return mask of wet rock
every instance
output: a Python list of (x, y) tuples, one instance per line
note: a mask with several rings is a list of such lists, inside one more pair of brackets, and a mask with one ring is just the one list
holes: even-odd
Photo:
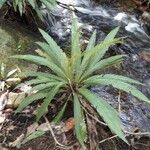
[(142, 17), (143, 20), (146, 21), (150, 22), (150, 13), (146, 12), (144, 12), (141, 17)]
[[(145, 103), (143, 103), (134, 98), (134, 97), (126, 95), (126, 96), (122, 94), (120, 103), (121, 111), (119, 112), (123, 127), (124, 132), (128, 131), (129, 132), (133, 132), (137, 127), (140, 132), (149, 132), (150, 130), (150, 125), (149, 127), (150, 121), (149, 117), (150, 111), (150, 106), (149, 106)], [(107, 86), (103, 86), (101, 87), (96, 87), (92, 88), (92, 92), (93, 91), (98, 94), (98, 95), (102, 97), (111, 105), (116, 109), (118, 109), (119, 104), (118, 101), (118, 93), (116, 97), (116, 91), (114, 90), (112, 90), (112, 88)]]
[(149, 62), (150, 62), (150, 51), (142, 51), (140, 54), (141, 58)]

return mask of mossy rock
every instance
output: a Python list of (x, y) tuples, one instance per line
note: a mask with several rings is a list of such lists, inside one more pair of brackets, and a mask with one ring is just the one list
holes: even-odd
[(28, 30), (24, 28), (19, 25), (18, 26), (14, 24), (13, 24), (3, 21), (0, 20), (0, 58), (0, 65), (2, 62), (6, 64), (9, 69), (14, 69), (15, 67), (19, 67), (22, 71), (26, 71), (30, 69), (33, 70), (37, 70), (37, 66), (36, 65), (32, 65), (24, 61), (16, 60), (9, 57), (18, 54), (25, 54), (30, 53), (30, 54), (34, 53), (35, 49), (37, 48), (35, 44), (35, 41), (37, 41), (37, 36), (36, 39), (32, 32), (30, 34)]

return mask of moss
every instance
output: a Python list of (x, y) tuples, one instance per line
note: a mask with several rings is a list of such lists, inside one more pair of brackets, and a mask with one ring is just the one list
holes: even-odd
[(34, 33), (29, 33), (29, 31), (26, 31), (28, 30), (24, 28), (11, 23), (11, 24), (7, 22), (1, 20), (0, 23), (0, 59), (0, 63), (5, 63), (9, 68), (13, 68), (17, 66), (21, 69), (23, 70), (27, 70), (29, 67), (28, 63), (26, 62), (22, 62), (12, 59), (10, 59), (10, 56), (18, 54), (30, 53), (34, 53), (34, 51), (36, 48), (34, 42), (37, 41), (37, 37), (34, 37), (32, 34)]

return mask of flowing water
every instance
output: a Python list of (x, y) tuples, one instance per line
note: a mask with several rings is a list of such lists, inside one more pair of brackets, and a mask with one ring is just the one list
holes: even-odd
[[(114, 1), (104, 0), (99, 3), (95, 3), (88, 0), (60, 0), (60, 3), (56, 10), (50, 12), (45, 9), (44, 11), (45, 17), (45, 23), (47, 27), (47, 31), (55, 38), (57, 42), (63, 46), (67, 43), (70, 36), (70, 30), (72, 14), (73, 13), (77, 16), (79, 21), (79, 25), (84, 25), (83, 42), (87, 42), (87, 40), (94, 30), (96, 29), (97, 33), (97, 42), (101, 41), (114, 27), (120, 26), (120, 30), (118, 34), (119, 37), (126, 37), (124, 45), (114, 46), (109, 50), (108, 55), (121, 54), (127, 54), (128, 58), (124, 62), (121, 68), (113, 68), (105, 72), (117, 73), (125, 75), (141, 81), (147, 85), (144, 87), (138, 87), (150, 98), (150, 24), (150, 15), (148, 12), (144, 12), (143, 14), (136, 9), (134, 4), (128, 0), (123, 1)], [(121, 110), (120, 115), (124, 129), (124, 130), (129, 132), (133, 132), (138, 129), (139, 132), (150, 132), (150, 106), (138, 101), (134, 98), (132, 96), (121, 94), (121, 101), (120, 99)], [(118, 107), (118, 91), (112, 90), (111, 87), (93, 87), (92, 90), (97, 93), (104, 98), (111, 104), (116, 108)]]

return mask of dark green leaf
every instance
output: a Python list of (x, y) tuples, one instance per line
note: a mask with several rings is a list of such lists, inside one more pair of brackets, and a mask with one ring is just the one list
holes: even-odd
[(85, 99), (92, 104), (92, 106), (96, 109), (100, 116), (102, 116), (104, 120), (112, 131), (113, 132), (125, 142), (128, 143), (123, 132), (122, 133), (121, 122), (119, 116), (116, 110), (111, 106), (104, 100), (102, 98), (88, 90), (84, 88), (80, 88), (82, 89), (79, 89), (80, 94), (82, 94)]
[(85, 149), (85, 145), (84, 143), (86, 139), (86, 133), (87, 135), (86, 128), (85, 120), (84, 116), (83, 111), (81, 107), (81, 105), (79, 101), (78, 95), (76, 94), (74, 94), (74, 112), (75, 126), (75, 130), (76, 136), (81, 145), (83, 149)]
[(56, 124), (60, 122), (62, 118), (66, 108), (67, 104), (67, 102), (66, 102), (56, 116), (53, 120), (52, 122), (54, 122)]
[(44, 101), (40, 107), (38, 109), (37, 107), (36, 120), (38, 122), (40, 118), (44, 115), (46, 111), (48, 106), (51, 102), (54, 97), (57, 93), (59, 89), (62, 85), (62, 83), (58, 85), (51, 88), (51, 89), (44, 100), (42, 101)]
[(21, 112), (25, 107), (29, 105), (33, 102), (38, 100), (41, 99), (45, 98), (47, 95), (45, 92), (37, 92), (39, 93), (32, 94), (32, 95), (25, 98), (23, 100), (19, 106), (16, 111), (16, 113)]
[[(104, 76), (94, 76), (90, 78), (89, 78), (83, 82), (89, 86), (90, 85), (109, 85), (113, 86), (113, 87), (126, 92), (133, 95), (134, 96), (140, 100), (144, 101), (148, 103), (150, 103), (150, 100), (141, 92), (135, 87), (133, 85), (129, 84), (132, 80), (132, 83), (135, 82), (137, 81), (130, 79), (127, 83), (127, 77), (121, 77), (119, 80), (119, 77), (114, 79), (114, 78), (109, 78), (107, 74), (107, 76), (103, 75)], [(136, 84), (138, 83), (139, 85), (138, 80)], [(112, 75), (110, 76), (112, 77)]]

